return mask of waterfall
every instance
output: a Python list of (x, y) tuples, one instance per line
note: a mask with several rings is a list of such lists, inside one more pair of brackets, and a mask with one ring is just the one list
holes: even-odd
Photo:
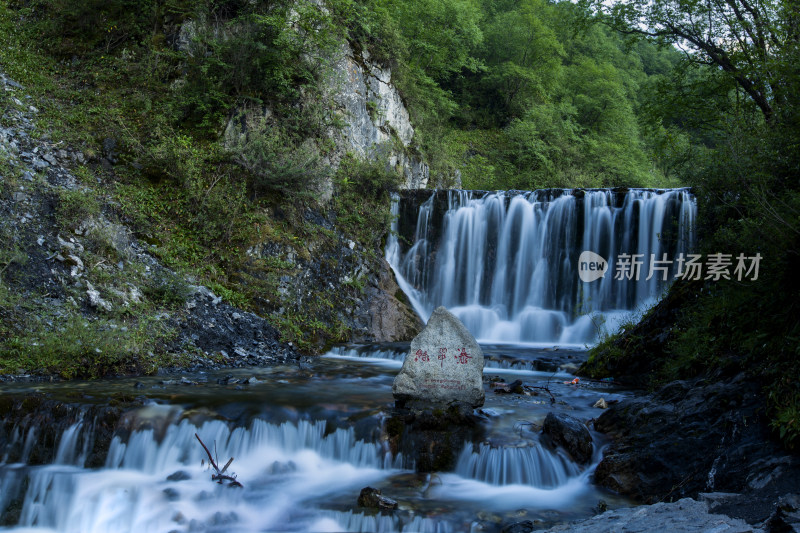
[(554, 453), (546, 451), (539, 445), (519, 448), (511, 447), (492, 447), (481, 443), (477, 453), (473, 453), (471, 445), (466, 446), (459, 456), (456, 467), (456, 473), (466, 478), (474, 479), (495, 485), (519, 484), (548, 489), (564, 485), (570, 478), (580, 474), (580, 469), (577, 465)]
[[(392, 207), (394, 221), (385, 254), (412, 306), (425, 321), (439, 304), (449, 308), (482, 342), (583, 344), (595, 342), (604, 322), (609, 331), (621, 320), (655, 300), (673, 279), (676, 269), (671, 260), (692, 250), (697, 206), (689, 189), (637, 190), (543, 190), (527, 192), (434, 191), (417, 209), (414, 233), (401, 234), (399, 219), (403, 200), (395, 196)], [(608, 269), (603, 277), (589, 283), (578, 279), (578, 258), (583, 251), (592, 251), (607, 261)], [(640, 258), (641, 264), (638, 279), (616, 279), (622, 253)]]
[[(112, 439), (104, 469), (86, 469), (86, 446), (81, 437), (89, 428), (80, 421), (63, 431), (53, 464), (32, 468), (21, 465), (0, 465), (0, 515), (11, 500), (25, 491), (18, 526), (68, 532), (170, 531), (181, 525), (191, 526), (190, 530), (219, 531), (283, 531), (294, 513), (306, 522), (319, 520), (319, 513), (313, 509), (303, 510), (302, 505), (308, 498), (355, 488), (383, 478), (402, 466), (403, 456), (393, 456), (384, 442), (369, 442), (357, 439), (353, 428), (329, 430), (325, 421), (300, 420), (296, 423), (273, 424), (256, 418), (249, 427), (234, 427), (220, 420), (208, 421), (198, 426), (186, 420), (168, 426), (160, 439), (152, 428), (133, 431), (125, 440), (118, 435)], [(194, 436), (196, 432), (223, 463), (229, 458), (235, 458), (230, 472), (237, 472), (245, 488), (233, 489), (210, 482), (210, 472), (200, 465), (207, 457)]]

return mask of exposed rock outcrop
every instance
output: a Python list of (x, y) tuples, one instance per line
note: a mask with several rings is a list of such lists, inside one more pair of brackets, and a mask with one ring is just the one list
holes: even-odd
[(758, 386), (741, 375), (733, 379), (711, 383), (701, 380), (672, 382), (655, 394), (632, 398), (611, 406), (595, 422), (596, 429), (615, 439), (595, 471), (595, 482), (635, 499), (648, 503), (688, 496), (695, 496), (704, 491), (717, 491), (743, 493), (739, 502), (721, 511), (735, 517), (746, 511), (748, 520), (761, 521), (769, 516), (779, 495), (797, 491), (800, 474), (800, 462), (796, 456), (788, 455), (771, 437), (764, 418), (764, 403)]
[(543, 434), (549, 437), (553, 443), (564, 448), (572, 457), (577, 462), (583, 464), (589, 463), (592, 457), (593, 449), (592, 438), (587, 428), (578, 420), (566, 414), (550, 412), (546, 417), (543, 426)]
[(407, 340), (412, 338), (419, 333), (424, 326), (421, 320), (404, 301), (405, 297), (396, 282), (390, 267), (385, 260), (381, 258), (378, 279), (371, 282), (365, 298), (365, 305), (366, 309), (360, 310), (359, 315), (365, 318), (361, 334), (357, 329), (353, 341), (392, 342)]
[[(381, 66), (371, 60), (367, 51), (357, 52), (348, 45), (343, 45), (339, 58), (334, 64), (330, 87), (333, 101), (340, 107), (340, 115), (345, 125), (343, 130), (332, 132), (332, 136), (337, 142), (337, 151), (329, 160), (335, 168), (344, 154), (349, 151), (362, 158), (381, 159), (403, 176), (402, 189), (425, 189), (429, 179), (429, 168), (413, 148), (414, 129), (411, 124), (409, 114), (392, 80), (390, 69)], [(399, 146), (394, 146), (395, 141), (399, 141)]]
[(741, 520), (722, 515), (710, 513), (705, 503), (686, 498), (672, 503), (660, 503), (650, 506), (626, 508), (607, 511), (594, 517), (573, 523), (558, 525), (546, 530), (539, 530), (553, 533), (560, 532), (589, 533), (609, 533), (623, 531), (633, 533), (643, 533), (655, 531), (664, 531), (688, 533), (697, 531), (735, 533), (757, 533), (764, 530), (754, 528)]
[[(385, 162), (386, 169), (398, 173), (401, 189), (425, 189), (429, 180), (429, 168), (414, 145), (414, 131), (409, 114), (396, 87), (392, 83), (390, 69), (379, 65), (371, 60), (367, 51), (354, 51), (346, 41), (331, 60), (331, 71), (324, 81), (323, 97), (334, 107), (342, 127), (331, 127), (326, 134), (333, 143), (334, 149), (322, 149), (310, 141), (303, 145), (305, 151), (321, 158), (321, 164), (329, 171), (315, 183), (317, 198), (324, 203), (330, 200), (334, 192), (330, 177), (338, 168), (346, 154), (351, 154), (361, 159)], [(226, 146), (237, 152), (245, 152), (251, 136), (276, 124), (277, 120), (269, 107), (251, 106), (239, 110), (231, 116), (223, 135)], [(460, 174), (453, 179), (460, 180)]]
[[(152, 255), (150, 246), (137, 240), (132, 230), (117, 221), (118, 214), (100, 187), (96, 187), (88, 180), (79, 181), (72, 170), (73, 165), (85, 163), (92, 166), (115, 163), (116, 142), (108, 138), (103, 143), (103, 155), (89, 159), (81, 150), (66, 146), (37, 129), (35, 118), (38, 111), (20, 84), (0, 75), (0, 89), (11, 99), (11, 105), (4, 109), (0, 129), (0, 152), (8, 168), (0, 178), (0, 254), (13, 254), (0, 265), (4, 287), (25, 298), (29, 305), (48, 310), (50, 327), (57, 328), (71, 317), (83, 317), (89, 322), (102, 318), (110, 324), (106, 327), (123, 329), (113, 315), (148, 301), (157, 308), (159, 322), (172, 325), (177, 334), (166, 350), (178, 354), (192, 354), (183, 360), (194, 366), (243, 365), (248, 364), (269, 365), (298, 356), (292, 347), (280, 342), (280, 333), (264, 319), (226, 304), (207, 288), (193, 285), (164, 266)], [(20, 310), (11, 312), (9, 308), (0, 308), (0, 320), (19, 328), (29, 328), (42, 318)], [(183, 301), (186, 305), (176, 306), (174, 301)], [(166, 306), (164, 300), (175, 300)]]

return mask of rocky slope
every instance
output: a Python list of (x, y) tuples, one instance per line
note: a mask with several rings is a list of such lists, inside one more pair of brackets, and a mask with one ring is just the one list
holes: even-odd
[[(73, 172), (73, 167), (87, 160), (83, 153), (51, 138), (36, 125), (37, 109), (20, 84), (2, 75), (0, 82), (8, 102), (0, 128), (0, 155), (2, 159), (0, 207), (0, 230), (3, 236), (2, 284), (6, 294), (6, 304), (0, 309), (7, 326), (11, 322), (21, 332), (45, 318), (45, 328), (57, 335), (60, 322), (79, 316), (86, 320), (87, 329), (94, 324), (124, 328), (132, 327), (130, 316), (147, 317), (170, 326), (173, 332), (163, 350), (188, 355), (182, 362), (191, 365), (227, 364), (237, 366), (245, 364), (271, 364), (297, 356), (292, 347), (280, 342), (277, 330), (261, 317), (233, 308), (207, 288), (183, 279), (161, 265), (148, 251), (149, 246), (138, 241), (128, 227), (112, 221), (114, 207), (103, 193), (102, 184), (82, 183)], [(114, 159), (113, 148), (109, 148), (103, 160)], [(183, 305), (169, 305), (171, 297)]]
[[(146, 328), (147, 320), (158, 324), (165, 334), (159, 343), (145, 343), (146, 349), (181, 355), (179, 359), (156, 358), (158, 364), (206, 365), (265, 365), (296, 357), (295, 348), (280, 341), (281, 335), (268, 320), (227, 304), (220, 296), (191, 279), (186, 279), (162, 265), (151, 252), (153, 246), (136, 239), (135, 228), (125, 226), (112, 196), (101, 179), (86, 179), (84, 164), (112, 170), (117, 163), (116, 142), (108, 138), (102, 154), (91, 155), (51, 138), (37, 120), (38, 110), (22, 85), (0, 74), (0, 94), (6, 103), (0, 124), (0, 280), (0, 312), (8, 334), (19, 334), (21, 344), (38, 345), (37, 336), (25, 335), (35, 329), (42, 335), (58, 336), (64, 322), (80, 320), (88, 330)], [(292, 249), (280, 250), (268, 243), (252, 249), (250, 253), (294, 258), (293, 274), (280, 282), (285, 294), (274, 295), (275, 301), (312, 298), (319, 287), (335, 287), (358, 278), (365, 284), (363, 293), (345, 313), (358, 340), (398, 340), (410, 337), (418, 327), (418, 318), (394, 296), (399, 293), (385, 260), (362, 258), (361, 246), (340, 236), (338, 247), (299, 257)], [(307, 215), (333, 232), (337, 230), (325, 216), (310, 210)], [(112, 368), (134, 372), (149, 371), (132, 361)], [(17, 367), (5, 371), (48, 372), (47, 368)], [(380, 249), (370, 257), (380, 257)]]

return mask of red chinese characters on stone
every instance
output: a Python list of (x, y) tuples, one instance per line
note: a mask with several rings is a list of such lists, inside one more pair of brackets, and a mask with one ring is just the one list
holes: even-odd
[(423, 352), (420, 348), (415, 354), (415, 361), (429, 362), (429, 356), (426, 351)]
[(440, 348), (439, 351), (438, 359), (440, 360), (440, 364), (443, 369), (443, 363), (447, 356), (446, 357), (447, 348)]
[(458, 355), (454, 356), (456, 359), (456, 363), (459, 364), (467, 364), (472, 357), (466, 352), (465, 348), (461, 348), (459, 351)]

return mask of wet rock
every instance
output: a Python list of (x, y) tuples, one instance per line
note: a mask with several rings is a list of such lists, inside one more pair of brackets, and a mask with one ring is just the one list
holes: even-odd
[(754, 527), (741, 520), (722, 515), (709, 513), (706, 503), (685, 498), (673, 503), (658, 503), (653, 505), (612, 510), (585, 520), (555, 526), (544, 531), (550, 532), (597, 533), (614, 533), (622, 531), (633, 533), (645, 533), (655, 531), (667, 531), (679, 533), (699, 532), (760, 533), (764, 531)]
[(595, 428), (613, 438), (614, 442), (607, 450), (595, 473), (596, 483), (641, 501), (651, 502), (673, 497), (695, 496), (701, 492), (727, 492), (744, 493), (738, 501), (720, 504), (719, 511), (755, 522), (765, 520), (774, 510), (773, 502), (782, 494), (796, 491), (796, 480), (800, 478), (800, 459), (788, 454), (773, 440), (765, 415), (764, 399), (758, 384), (741, 375), (728, 380), (709, 383), (705, 380), (677, 381), (668, 384), (656, 393), (630, 398), (610, 407), (595, 421)]
[(406, 457), (413, 457), (416, 471), (421, 473), (443, 471), (450, 471), (455, 467), (458, 453), (462, 450), (467, 442), (482, 442), (485, 437), (487, 417), (475, 414), (470, 404), (454, 403), (446, 408), (433, 408), (400, 410), (386, 422), (386, 431), (393, 454), (401, 453)]
[(365, 487), (360, 492), (357, 503), (361, 507), (372, 508), (384, 510), (394, 510), (398, 508), (398, 504), (396, 501), (382, 495), (381, 490), (370, 487)]
[(406, 405), (441, 406), (456, 402), (478, 407), (484, 404), (484, 393), (482, 381), (484, 363), (482, 350), (472, 335), (458, 319), (443, 307), (438, 307), (432, 314), (425, 329), (412, 341), (410, 349), (402, 368), (393, 383), (393, 394), (399, 406)]
[(774, 533), (781, 533), (800, 532), (800, 495), (796, 494), (787, 494), (779, 499), (777, 503), (776, 508), (765, 524), (767, 531)]
[(395, 280), (393, 272), (385, 259), (381, 259), (377, 283), (372, 283), (368, 288), (365, 300), (365, 309), (361, 312), (367, 317), (366, 336), (370, 342), (388, 342), (407, 341), (411, 339), (421, 331), (424, 325), (414, 311), (401, 299), (405, 297)]
[(603, 409), (607, 409), (608, 405), (604, 398), (600, 398), (598, 401), (593, 404), (593, 407)]
[(593, 448), (591, 436), (587, 428), (578, 420), (566, 414), (549, 412), (545, 419), (543, 427), (543, 434), (548, 436), (554, 444), (562, 446), (572, 457), (576, 462), (584, 464), (588, 463), (592, 459)]
[(505, 526), (501, 529), (500, 533), (530, 533), (535, 529), (535, 524), (530, 520), (526, 520), (519, 522), (513, 523)]

